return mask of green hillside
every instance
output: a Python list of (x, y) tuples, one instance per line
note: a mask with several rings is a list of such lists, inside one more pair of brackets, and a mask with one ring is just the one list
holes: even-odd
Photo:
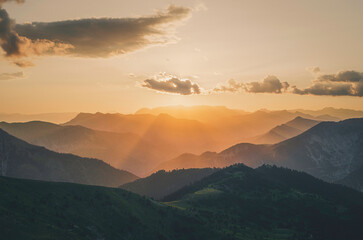
[(132, 182), (124, 184), (120, 188), (145, 196), (153, 198), (157, 200), (161, 199), (168, 195), (177, 191), (182, 188), (199, 180), (219, 170), (215, 168), (205, 168), (203, 169), (184, 169), (168, 171), (161, 170), (145, 178), (138, 179)]
[(281, 168), (266, 166), (261, 167), (255, 170), (242, 165), (234, 165), (217, 172), (208, 177), (169, 196), (164, 199), (168, 205), (184, 210), (196, 216), (203, 222), (209, 225), (211, 229), (216, 229), (226, 235), (238, 239), (273, 239), (277, 240), (290, 239), (324, 239), (328, 240), (359, 239), (363, 236), (363, 231), (360, 225), (363, 214), (363, 194), (341, 186), (326, 183), (307, 174)]
[(130, 239), (150, 240), (157, 239), (183, 240), (196, 239), (226, 239), (219, 234), (202, 226), (197, 218), (189, 217), (186, 212), (180, 211), (120, 189), (64, 183), (51, 183), (0, 177), (0, 240), (36, 240), (47, 239), (56, 240), (105, 239), (109, 240)]

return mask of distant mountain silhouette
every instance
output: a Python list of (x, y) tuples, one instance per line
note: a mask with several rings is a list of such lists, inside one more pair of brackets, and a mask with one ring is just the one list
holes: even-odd
[(124, 133), (130, 132), (138, 135), (143, 139), (165, 147), (166, 148), (174, 151), (175, 155), (180, 154), (186, 151), (191, 152), (196, 152), (200, 153), (207, 150), (218, 148), (217, 141), (214, 129), (202, 123), (195, 120), (178, 119), (166, 114), (161, 114), (156, 116), (152, 115), (144, 115), (138, 114), (134, 115), (112, 114), (101, 114), (103, 113), (89, 114), (81, 113), (75, 118), (64, 125), (78, 125), (97, 130)]
[(252, 138), (246, 141), (257, 144), (272, 144), (277, 143), (296, 136), (316, 125), (321, 122), (315, 120), (303, 118), (299, 116), (292, 120), (288, 122), (281, 125), (275, 127), (265, 134)]
[(0, 170), (1, 176), (30, 179), (60, 182), (69, 182), (93, 185), (110, 186), (114, 187), (124, 183), (132, 181), (138, 178), (134, 175), (126, 171), (116, 169), (101, 161), (96, 159), (84, 158), (69, 154), (62, 154), (50, 151), (42, 147), (35, 146), (12, 136), (0, 129)]
[(224, 106), (167, 106), (165, 107), (159, 107), (151, 109), (145, 108), (139, 110), (134, 114), (153, 114), (151, 115), (167, 114), (172, 116), (176, 118), (183, 119), (197, 120), (206, 123), (217, 121), (217, 119), (222, 119), (228, 117), (233, 117), (248, 114), (248, 112), (241, 110), (234, 109), (230, 109)]
[(45, 121), (55, 123), (59, 123), (57, 124), (63, 123), (70, 120), (75, 117), (78, 113), (53, 113), (33, 114), (21, 114), (17, 113), (11, 114), (0, 113), (0, 121), (13, 122), (18, 122), (39, 121)]
[(167, 170), (187, 168), (222, 167), (237, 163), (243, 163), (252, 167), (257, 167), (263, 164), (268, 163), (275, 164), (293, 169), (304, 171), (316, 177), (329, 181), (336, 181), (342, 179), (355, 170), (363, 166), (363, 118), (361, 119), (350, 119), (339, 122), (323, 122), (313, 127), (307, 131), (295, 137), (273, 145), (257, 145), (245, 143), (238, 144), (219, 153), (207, 153), (200, 155), (184, 154), (172, 160), (163, 163), (156, 169), (162, 169)]
[(32, 144), (45, 147), (53, 151), (64, 153), (72, 153), (84, 157), (88, 157), (101, 159), (106, 162), (117, 168), (127, 170), (137, 174), (142, 175), (148, 172), (158, 164), (164, 160), (176, 156), (172, 150), (151, 141), (146, 141), (136, 134), (132, 133), (119, 133), (99, 131), (79, 126), (63, 126), (45, 122), (10, 123), (0, 122), (0, 128), (15, 136)]
[[(310, 119), (314, 119), (313, 116), (299, 112), (281, 111), (259, 111), (251, 113), (220, 107), (213, 107), (198, 106), (194, 107), (171, 107), (159, 108), (151, 110), (143, 109), (134, 114), (125, 115), (121, 114), (108, 114), (98, 113), (94, 114), (82, 113), (64, 125), (79, 125), (96, 130), (116, 132), (122, 133), (129, 132), (140, 135), (143, 139), (150, 140), (173, 150), (176, 156), (185, 152), (190, 152), (195, 154), (199, 154), (205, 151), (219, 151), (237, 143), (243, 142), (252, 137), (263, 134), (277, 126), (292, 120), (299, 116)], [(153, 113), (154, 115), (143, 113)]]
[(187, 169), (175, 170), (168, 172), (162, 170), (149, 176), (145, 178), (138, 179), (132, 182), (119, 186), (123, 189), (136, 193), (140, 195), (151, 197), (155, 199), (159, 200), (172, 193), (209, 175), (217, 171), (219, 169), (207, 168), (202, 169)]
[(208, 225), (212, 229), (219, 229), (225, 232), (229, 232), (237, 240), (239, 235), (245, 237), (241, 239), (323, 239), (327, 240), (360, 239), (363, 234), (363, 230), (360, 226), (360, 220), (363, 216), (363, 194), (348, 188), (324, 182), (307, 174), (287, 169), (269, 166), (263, 166), (257, 169), (252, 169), (241, 164), (228, 167), (217, 172), (164, 198), (168, 205), (182, 209), (201, 218), (201, 225)]
[[(359, 118), (363, 118), (363, 111), (359, 110), (345, 109), (339, 108), (341, 109), (331, 107), (327, 107), (319, 110), (312, 110), (298, 109), (293, 111), (299, 111), (310, 115), (318, 117), (316, 118), (323, 117), (332, 117), (340, 119)], [(321, 119), (319, 120), (325, 121), (329, 121), (329, 119)], [(331, 119), (335, 122), (336, 120)]]

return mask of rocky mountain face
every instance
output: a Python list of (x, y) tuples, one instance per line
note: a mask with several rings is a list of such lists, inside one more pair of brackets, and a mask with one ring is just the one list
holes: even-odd
[(252, 167), (257, 167), (265, 163), (278, 165), (307, 172), (319, 178), (329, 181), (337, 181), (349, 175), (350, 173), (363, 166), (363, 118), (358, 119), (350, 119), (339, 122), (323, 122), (303, 133), (295, 137), (273, 145), (257, 145), (244, 143), (238, 144), (219, 153), (206, 153), (198, 156), (196, 155), (186, 154), (162, 164), (157, 169), (168, 170), (178, 168), (199, 167), (221, 167), (230, 165), (236, 163), (243, 163)]
[(353, 171), (347, 175), (347, 176), (340, 180), (336, 181), (336, 183), (344, 185), (355, 189), (359, 191), (363, 192), (363, 167)]
[(0, 168), (1, 176), (59, 182), (67, 182), (114, 187), (124, 183), (132, 181), (139, 178), (129, 172), (116, 169), (100, 160), (87, 158), (83, 158), (69, 154), (62, 154), (50, 151), (42, 147), (35, 146), (12, 136), (0, 129)]

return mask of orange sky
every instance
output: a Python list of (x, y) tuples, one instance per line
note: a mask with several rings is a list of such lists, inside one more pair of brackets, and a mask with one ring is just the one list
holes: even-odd
[[(305, 1), (286, 0), (266, 1), (241, 0), (175, 1), (160, 0), (150, 1), (135, 0), (131, 1), (108, 0), (104, 1), (86, 0), (63, 0), (26, 0), (23, 5), (10, 2), (3, 4), (1, 11), (5, 11), (19, 24), (9, 33), (19, 37), (19, 52), (2, 49), (0, 65), (0, 112), (6, 113), (73, 112), (133, 112), (140, 108), (170, 105), (225, 105), (232, 108), (239, 108), (251, 111), (262, 108), (279, 109), (337, 107), (363, 109), (363, 44), (363, 34), (361, 30), (363, 2), (358, 0), (341, 1), (337, 0)], [(13, 63), (20, 63), (35, 65), (23, 69)], [(233, 88), (227, 83), (231, 78), (236, 82)], [(278, 84), (288, 82), (288, 88), (284, 89)], [(91, 20), (96, 27), (92, 28), (87, 25)], [(46, 22), (37, 25), (29, 22)], [(215, 88), (229, 90), (218, 91)]]

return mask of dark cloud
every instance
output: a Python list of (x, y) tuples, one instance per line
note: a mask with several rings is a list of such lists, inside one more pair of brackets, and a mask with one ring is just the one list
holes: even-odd
[(0, 0), (0, 46), (4, 50), (6, 58), (11, 58), (14, 63), (21, 67), (27, 67), (33, 65), (30, 61), (22, 61), (18, 59), (26, 57), (49, 55), (68, 55), (84, 57), (105, 57), (132, 52), (149, 46), (169, 43), (175, 40), (171, 26), (187, 18), (191, 15), (191, 9), (172, 5), (168, 7), (165, 11), (158, 11), (153, 15), (135, 18), (94, 18), (53, 22), (37, 22), (26, 24), (15, 24), (15, 21), (10, 18), (6, 10), (2, 9), (2, 4), (9, 1), (23, 3), (23, 0)]
[(0, 76), (0, 81), (3, 80), (10, 80), (19, 78), (23, 78), (24, 77), (24, 73), (22, 72), (16, 72), (14, 73), (1, 73)]
[(352, 83), (361, 81), (363, 78), (363, 74), (362, 72), (352, 71), (341, 71), (335, 74), (323, 75), (321, 75), (314, 81), (319, 82), (352, 82)]
[[(14, 29), (15, 21), (10, 18), (6, 10), (1, 8), (3, 3), (8, 1), (0, 0), (0, 46), (4, 51), (6, 57), (11, 58), (17, 58), (30, 56), (34, 55), (57, 54), (65, 51), (72, 46), (62, 43), (53, 42), (46, 39), (37, 39), (31, 40), (25, 37), (19, 35)], [(19, 0), (15, 2), (21, 3), (24, 2)]]
[(222, 85), (218, 87), (213, 90), (215, 92), (238, 92), (242, 90), (243, 90), (249, 93), (282, 93), (282, 91), (286, 91), (290, 85), (286, 82), (282, 82), (275, 76), (268, 76), (261, 82), (239, 83), (234, 80), (233, 79), (229, 80), (228, 85)]
[(143, 87), (149, 88), (157, 91), (176, 94), (185, 95), (200, 94), (201, 92), (199, 85), (188, 80), (182, 80), (178, 78), (174, 77), (166, 80), (162, 80), (148, 79), (144, 81)]
[(286, 82), (282, 82), (275, 76), (268, 76), (262, 81), (264, 82), (255, 82), (247, 83), (245, 86), (245, 91), (251, 93), (282, 93), (282, 90), (286, 91), (290, 85)]
[(32, 41), (45, 40), (54, 43), (69, 46), (63, 54), (85, 57), (107, 57), (115, 55), (127, 53), (153, 45), (161, 44), (165, 44), (173, 40), (170, 34), (170, 25), (176, 23), (189, 17), (192, 9), (188, 8), (171, 5), (164, 11), (159, 11), (154, 15), (135, 18), (94, 18), (53, 22), (35, 22), (27, 24), (19, 24), (15, 26), (15, 31), (20, 35)]
[(299, 89), (294, 86), (292, 92), (296, 94), (304, 95), (308, 94), (313, 95), (340, 96), (354, 96), (363, 97), (363, 73), (355, 71), (341, 71), (335, 74), (322, 75), (318, 76), (316, 80), (314, 80), (313, 85), (305, 89)]

